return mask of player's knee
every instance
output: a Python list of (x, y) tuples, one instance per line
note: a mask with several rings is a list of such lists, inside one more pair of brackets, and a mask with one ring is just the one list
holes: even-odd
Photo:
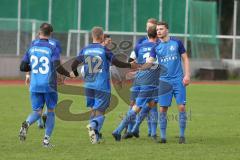
[(54, 109), (47, 109), (47, 112), (54, 112)]
[(96, 116), (100, 115), (104, 115), (105, 112), (102, 110), (96, 110), (95, 115)]
[(135, 101), (130, 101), (130, 107), (133, 107), (135, 103)]
[(137, 113), (139, 113), (141, 109), (142, 108), (137, 107), (139, 106), (134, 105), (132, 108), (132, 110), (136, 112)]
[(152, 108), (156, 107), (156, 103), (153, 101), (152, 101), (148, 103), (148, 107)]
[(179, 105), (178, 108), (180, 112), (185, 112), (185, 105)]
[(39, 109), (34, 110), (32, 111), (39, 113), (37, 114), (42, 115), (42, 108), (37, 108)]
[(160, 107), (160, 112), (167, 112), (168, 111), (168, 107)]

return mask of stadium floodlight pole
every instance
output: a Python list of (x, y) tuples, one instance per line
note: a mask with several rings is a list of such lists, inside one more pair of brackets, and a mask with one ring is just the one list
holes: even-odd
[(134, 34), (133, 39), (133, 46), (135, 46), (136, 40), (137, 25), (137, 4), (136, 0), (133, 0), (133, 30)]
[(18, 18), (17, 25), (18, 29), (17, 34), (17, 53), (16, 53), (18, 57), (20, 54), (20, 45), (21, 31), (21, 0), (18, 0)]
[(106, 8), (105, 21), (105, 31), (108, 31), (109, 29), (109, 0), (106, 0)]
[(51, 24), (52, 18), (52, 0), (47, 1), (49, 2), (48, 7), (48, 23)]
[(185, 28), (184, 35), (185, 33), (184, 40), (184, 45), (187, 51), (187, 39), (188, 29), (188, 25), (189, 11), (189, 0), (186, 0), (185, 15)]
[[(81, 28), (81, 12), (82, 0), (78, 0), (78, 22), (77, 29), (80, 30)], [(80, 50), (80, 45), (81, 41), (80, 38), (80, 34), (78, 31), (77, 36), (77, 50), (76, 55)]]
[(237, 11), (238, 1), (236, 0), (234, 0), (234, 7), (233, 22), (233, 44), (232, 48), (233, 46), (232, 53), (232, 59), (235, 60), (236, 58), (236, 43), (237, 29)]
[(162, 21), (163, 19), (163, 0), (159, 0), (159, 21)]

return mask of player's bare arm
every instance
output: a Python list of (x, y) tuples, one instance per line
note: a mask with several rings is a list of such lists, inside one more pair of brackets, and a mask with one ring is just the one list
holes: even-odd
[(190, 70), (189, 59), (187, 55), (187, 53), (183, 53), (185, 54), (182, 54), (183, 65), (184, 69), (184, 75), (183, 82), (185, 86), (189, 85), (190, 81)]

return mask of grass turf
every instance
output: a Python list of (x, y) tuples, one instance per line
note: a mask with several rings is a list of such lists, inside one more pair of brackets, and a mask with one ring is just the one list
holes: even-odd
[[(126, 112), (128, 108), (127, 104), (120, 100), (118, 106), (111, 112), (106, 115), (106, 119), (102, 131), (106, 143), (95, 145), (90, 144), (87, 131), (85, 127), (88, 121), (75, 122), (63, 121), (57, 118), (54, 132), (52, 138), (52, 142), (56, 146), (52, 149), (46, 149), (41, 146), (44, 130), (39, 130), (36, 124), (30, 127), (26, 142), (20, 143), (18, 138), (18, 134), (21, 124), (26, 118), (31, 111), (29, 95), (28, 89), (24, 86), (0, 86), (0, 93), (1, 99), (0, 103), (1, 109), (0, 124), (1, 128), (0, 135), (0, 159), (36, 160), (59, 160), (74, 159), (89, 160), (104, 159), (102, 160), (121, 159), (125, 160), (130, 159), (179, 159), (177, 160), (186, 159), (239, 159), (240, 155), (239, 149), (240, 135), (240, 110), (239, 105), (240, 85), (190, 85), (187, 92), (188, 98), (187, 109), (188, 115), (191, 107), (191, 113), (188, 120), (186, 132), (186, 138), (187, 144), (181, 145), (178, 144), (178, 123), (175, 117), (178, 113), (174, 102), (168, 113), (169, 117), (167, 133), (168, 144), (154, 144), (147, 136), (147, 126), (145, 121), (141, 127), (139, 140), (135, 138), (128, 140), (124, 140), (118, 143), (112, 138), (111, 133), (117, 126), (121, 119), (120, 117)], [(71, 108), (71, 112), (78, 113), (86, 111), (84, 104), (84, 97), (67, 95), (60, 94), (60, 101), (67, 98), (74, 101)], [(158, 136), (159, 134), (159, 126), (158, 128)]]

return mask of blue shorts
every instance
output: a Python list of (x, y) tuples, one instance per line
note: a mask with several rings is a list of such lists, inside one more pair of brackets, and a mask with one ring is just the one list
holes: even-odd
[(40, 93), (36, 92), (30, 92), (31, 102), (32, 106), (32, 110), (36, 111), (43, 108), (46, 102), (46, 105), (48, 109), (54, 109), (56, 107), (58, 99), (58, 96), (57, 92)]
[(102, 91), (88, 88), (85, 88), (86, 102), (87, 107), (90, 107), (95, 110), (99, 110), (99, 111), (103, 112), (109, 107), (111, 96), (110, 92), (104, 91), (106, 92)]
[(186, 88), (183, 84), (181, 80), (178, 81), (160, 81), (159, 88), (159, 92), (158, 101), (160, 105), (160, 106), (165, 107), (170, 107), (172, 101), (173, 95), (176, 101), (177, 105), (185, 105), (186, 103)]
[(130, 90), (131, 91), (130, 100), (131, 101), (136, 101), (137, 96), (138, 96), (140, 89), (141, 86), (133, 85)]
[(139, 89), (139, 93), (136, 99), (136, 105), (140, 108), (141, 108), (147, 105), (147, 103), (151, 102), (152, 101), (156, 102), (156, 98), (158, 93), (158, 88), (155, 86), (140, 86)]

